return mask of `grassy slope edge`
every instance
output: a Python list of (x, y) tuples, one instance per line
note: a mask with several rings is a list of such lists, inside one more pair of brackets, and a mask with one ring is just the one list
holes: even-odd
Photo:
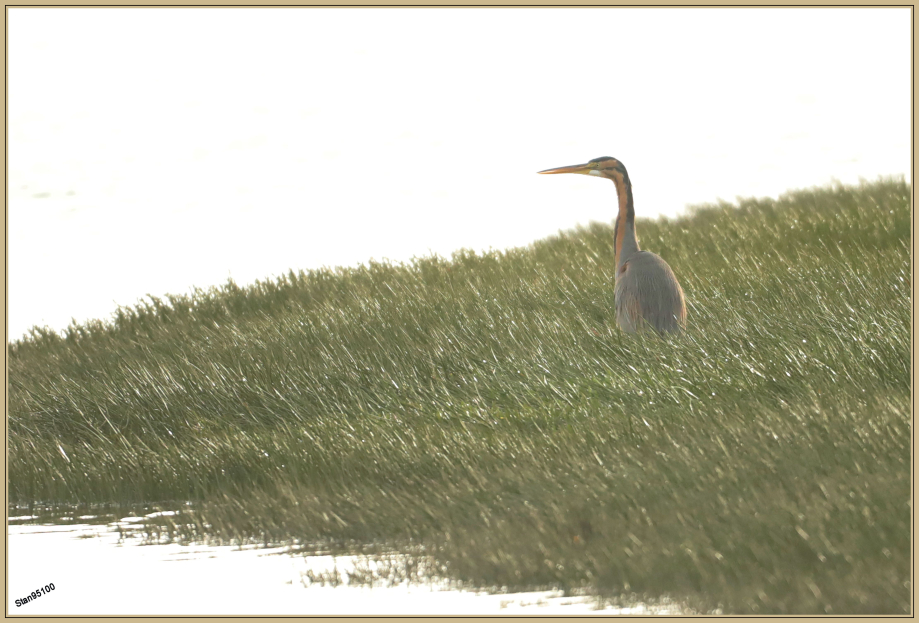
[(904, 613), (910, 609), (910, 211), (910, 187), (901, 180), (791, 192), (780, 199), (704, 206), (679, 219), (638, 222), (640, 242), (670, 262), (687, 293), (690, 329), (679, 340), (620, 336), (614, 326), (610, 226), (596, 224), (515, 250), (344, 269), (298, 272), (243, 288), (232, 285), (119, 309), (111, 321), (71, 326), (63, 336), (41, 328), (9, 346), (9, 501), (82, 502), (197, 501), (196, 510), (163, 521), (178, 538), (263, 539), (414, 545), (450, 576), (482, 586), (587, 588), (606, 595), (670, 596), (700, 609), (740, 613)]

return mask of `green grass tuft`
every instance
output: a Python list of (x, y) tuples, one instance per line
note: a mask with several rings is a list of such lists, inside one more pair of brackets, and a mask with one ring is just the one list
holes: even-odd
[(111, 320), (70, 326), (63, 335), (41, 328), (9, 346), (9, 502), (137, 504), (193, 500), (195, 510), (163, 519), (161, 529), (174, 538), (297, 540), (350, 546), (382, 544), (420, 553), (454, 578), (480, 586), (583, 588), (605, 596), (671, 597), (703, 612), (721, 607), (727, 613), (905, 613), (910, 611), (910, 187), (900, 179), (793, 192), (778, 199), (703, 206), (684, 217), (637, 223), (642, 246), (659, 254), (673, 267), (687, 294), (689, 330), (677, 339), (619, 336), (614, 323), (612, 227), (600, 223), (506, 252), (421, 258), (405, 265), (373, 263), (356, 268), (297, 272), (242, 288), (234, 284), (120, 308)]

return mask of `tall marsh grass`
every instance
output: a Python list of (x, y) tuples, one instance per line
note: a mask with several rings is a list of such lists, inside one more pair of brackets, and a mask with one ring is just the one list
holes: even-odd
[(605, 596), (672, 597), (694, 608), (735, 613), (904, 613), (910, 611), (910, 187), (899, 179), (793, 192), (778, 199), (703, 206), (680, 218), (638, 222), (639, 241), (671, 263), (689, 301), (688, 331), (678, 339), (619, 335), (614, 323), (612, 228), (599, 223), (510, 251), (417, 259), (406, 266), (372, 262), (357, 268), (295, 272), (245, 287), (233, 285), (121, 307), (111, 319), (71, 326), (62, 334), (39, 328), (9, 346), (9, 490), (11, 503), (113, 503), (193, 501), (195, 510), (166, 519), (161, 529), (175, 538), (253, 539), (384, 545), (418, 552), (451, 577), (480, 586), (583, 588)]

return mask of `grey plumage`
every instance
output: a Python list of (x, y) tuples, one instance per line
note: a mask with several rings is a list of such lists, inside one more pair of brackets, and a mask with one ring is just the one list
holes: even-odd
[(622, 268), (617, 272), (615, 290), (615, 302), (617, 322), (625, 333), (634, 333), (643, 329), (645, 322), (661, 333), (677, 333), (685, 325), (686, 315), (684, 294), (668, 264), (656, 254), (646, 251), (638, 251), (622, 261)]

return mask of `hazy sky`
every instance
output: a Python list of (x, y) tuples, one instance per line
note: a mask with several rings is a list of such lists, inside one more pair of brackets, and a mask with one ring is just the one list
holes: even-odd
[(14, 340), (35, 324), (61, 329), (72, 319), (107, 318), (118, 304), (134, 304), (138, 298), (224, 283), (231, 275), (239, 284), (298, 268), (354, 264), (368, 260), (523, 245), (581, 223), (612, 220), (616, 197), (612, 183), (580, 176), (540, 177), (535, 171), (607, 155), (622, 159), (631, 173), (638, 216), (674, 215), (690, 204), (747, 196), (777, 196), (788, 189), (908, 173), (910, 159), (910, 10), (898, 9), (12, 9), (8, 11), (9, 121), (9, 331)]

